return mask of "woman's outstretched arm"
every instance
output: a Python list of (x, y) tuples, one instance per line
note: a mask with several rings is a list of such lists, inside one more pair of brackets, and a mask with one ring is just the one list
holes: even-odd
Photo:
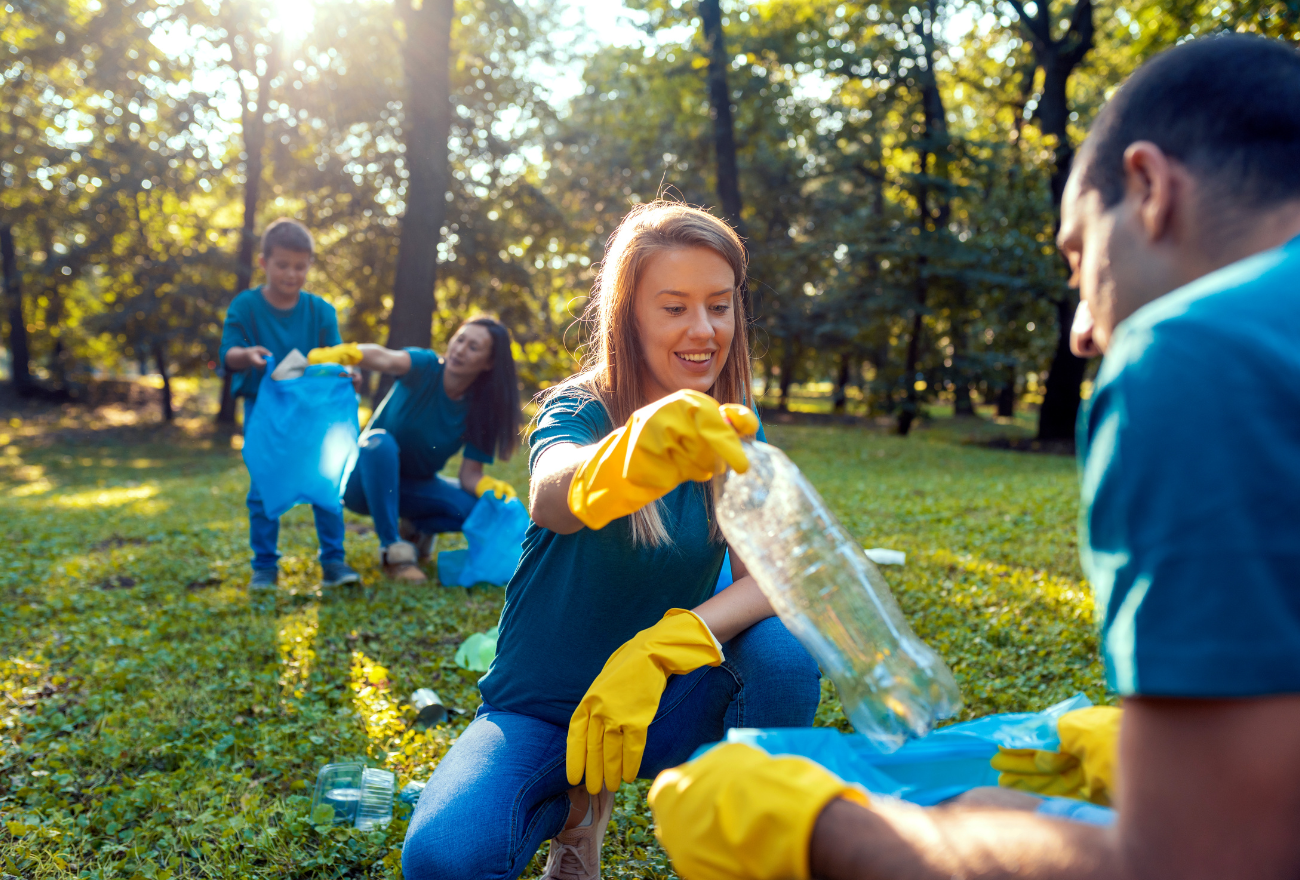
[(530, 483), (529, 511), (532, 520), (540, 526), (559, 534), (572, 534), (584, 527), (582, 522), (570, 511), (568, 499), (569, 489), (574, 474), (581, 462), (585, 460), (584, 453), (591, 448), (569, 443), (553, 445), (541, 454), (534, 467)]
[(390, 349), (377, 344), (365, 343), (358, 346), (362, 353), (362, 359), (358, 366), (362, 369), (374, 371), (390, 375), (401, 376), (409, 372), (411, 367), (411, 360), (410, 355), (407, 351)]

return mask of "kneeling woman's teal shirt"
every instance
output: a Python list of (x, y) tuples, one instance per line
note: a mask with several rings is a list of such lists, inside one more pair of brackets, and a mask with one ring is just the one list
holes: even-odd
[[(658, 547), (634, 546), (628, 517), (619, 518), (600, 530), (584, 529), (562, 536), (532, 523), (526, 534), (520, 563), (506, 590), (496, 657), (479, 685), (484, 700), (495, 708), (526, 714), (566, 728), (574, 709), (611, 654), (637, 632), (655, 624), (670, 607), (693, 608), (709, 598), (718, 579), (727, 545), (711, 541), (705, 485), (688, 481), (661, 499), (661, 515), (672, 543)], [(530, 440), (530, 472), (544, 451), (559, 444), (591, 445), (614, 430), (603, 404), (578, 394), (560, 393), (544, 403)]]

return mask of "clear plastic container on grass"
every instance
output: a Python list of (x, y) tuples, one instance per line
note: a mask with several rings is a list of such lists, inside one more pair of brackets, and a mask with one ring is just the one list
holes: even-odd
[(744, 443), (750, 466), (745, 475), (730, 471), (718, 478), (716, 512), (723, 533), (786, 625), (835, 683), (846, 714), (857, 732), (871, 739), (883, 752), (898, 749), (910, 738), (924, 736), (940, 720), (954, 715), (962, 704), (956, 681), (943, 660), (910, 629), (877, 566), (867, 557), (861, 545), (851, 539), (806, 478), (781, 451), (760, 441)]
[[(360, 762), (329, 763), (319, 771), (312, 803), (311, 814), (313, 822), (353, 827), (366, 831), (386, 827), (392, 820), (396, 777), (392, 772), (374, 768), (367, 768)], [(323, 810), (327, 807), (332, 810), (332, 818)]]

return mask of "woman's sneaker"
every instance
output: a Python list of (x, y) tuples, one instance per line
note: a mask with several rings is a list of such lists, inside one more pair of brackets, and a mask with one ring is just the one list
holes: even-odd
[(401, 517), (399, 521), (399, 534), (402, 540), (412, 543), (416, 549), (418, 563), (423, 564), (431, 560), (436, 535), (424, 533), (418, 530), (410, 520)]
[(417, 555), (415, 546), (409, 542), (400, 540), (380, 549), (381, 563), (385, 576), (390, 579), (414, 583), (427, 581), (427, 577), (417, 564)]
[(359, 573), (342, 561), (322, 563), (322, 587), (336, 587), (348, 584), (359, 584), (361, 579)]
[(588, 815), (591, 822), (560, 832), (550, 843), (550, 850), (545, 868), (540, 880), (599, 880), (601, 852), (605, 835), (614, 804), (614, 793), (603, 789), (599, 794), (591, 795), (591, 805)]

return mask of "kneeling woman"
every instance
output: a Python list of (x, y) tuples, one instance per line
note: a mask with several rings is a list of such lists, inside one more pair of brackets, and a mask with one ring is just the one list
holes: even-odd
[[(496, 456), (507, 460), (519, 444), (520, 406), (509, 332), (500, 322), (482, 316), (466, 322), (453, 334), (444, 359), (428, 349), (391, 350), (375, 344), (362, 344), (360, 367), (398, 377), (360, 438), (360, 455), (344, 493), (344, 505), (350, 510), (373, 517), (385, 573), (392, 578), (409, 581), (427, 580), (417, 563), (428, 556), (434, 534), (459, 531), (478, 497), (490, 490), (500, 497), (515, 497), (515, 490), (504, 482), (484, 475), (482, 467)], [(455, 482), (438, 473), (463, 444), (464, 456)], [(399, 518), (409, 524), (403, 541)]]
[(751, 384), (742, 290), (746, 272), (742, 243), (727, 225), (703, 211), (661, 202), (631, 212), (613, 236), (586, 316), (594, 324), (590, 359), (584, 371), (544, 394), (530, 441), (532, 518), (519, 567), (507, 588), (496, 658), (480, 684), (483, 701), (474, 719), (439, 764), (412, 817), (403, 852), (404, 875), (411, 880), (519, 877), (544, 840), (552, 839), (544, 878), (598, 878), (601, 845), (619, 782), (652, 777), (733, 727), (810, 726), (819, 697), (818, 667), (779, 620), (733, 554), (734, 584), (713, 597), (727, 547), (713, 519), (711, 489), (705, 480), (725, 463), (747, 467), (736, 430), (759, 428), (752, 413), (740, 406)]

